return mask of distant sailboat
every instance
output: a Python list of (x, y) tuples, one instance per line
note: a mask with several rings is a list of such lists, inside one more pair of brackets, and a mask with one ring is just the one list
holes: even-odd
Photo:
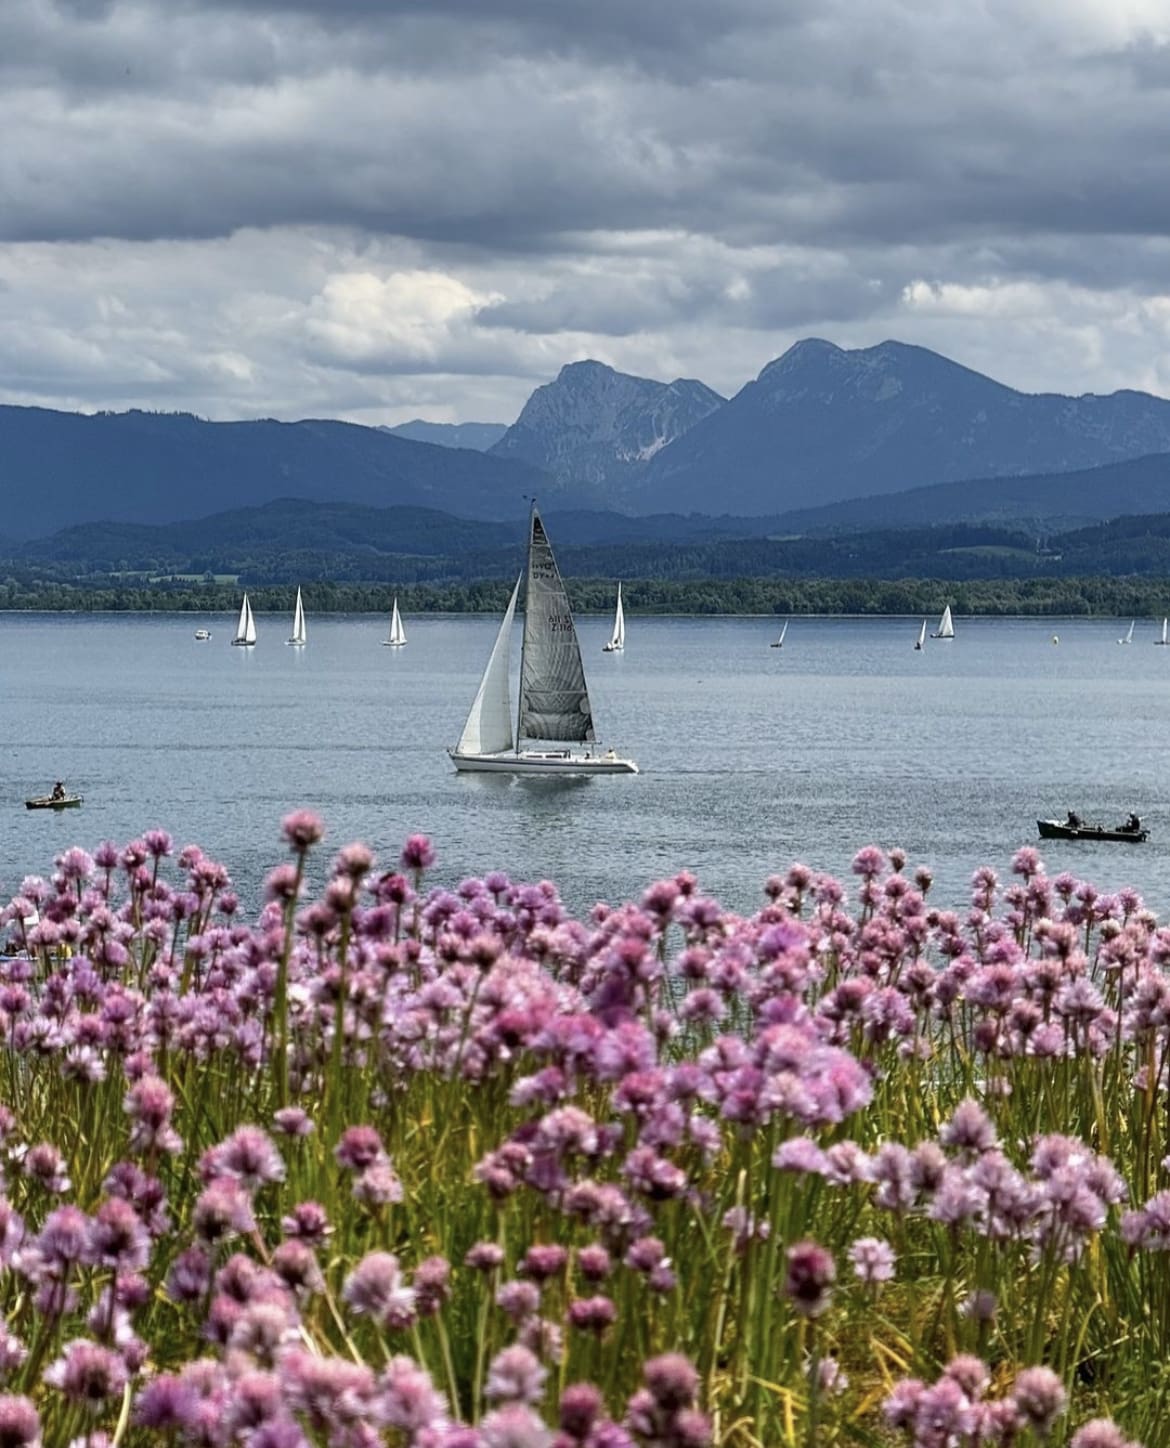
[(787, 618), (783, 625), (780, 633), (778, 637), (770, 646), (774, 648), (783, 648), (787, 629), (789, 622)]
[(621, 584), (619, 581), (618, 586), (614, 626), (611, 638), (603, 647), (603, 652), (620, 652), (624, 650), (625, 628), (621, 589)]
[[(540, 517), (533, 505), (530, 521), (519, 709), (514, 732), (509, 676), (510, 638), (522, 578), (518, 578), (457, 746), (448, 751), (457, 770), (546, 776), (638, 773), (637, 764), (613, 752), (573, 751), (572, 744), (593, 746), (595, 738), (592, 713), (576, 632), (565, 589)], [(521, 748), (524, 739), (540, 742), (558, 741), (570, 747)]]
[(937, 639), (954, 639), (955, 633), (950, 604), (944, 608), (937, 630), (932, 633), (931, 637)]
[(920, 651), (924, 649), (926, 636), (927, 624), (925, 618), (922, 622), (914, 647), (916, 651)]
[(286, 642), (291, 645), (300, 647), (307, 643), (307, 633), (305, 616), (302, 599), (301, 589), (298, 587), (295, 604), (292, 636)]
[(389, 635), (383, 642), (383, 646), (396, 647), (404, 646), (407, 641), (399, 610), (397, 598), (394, 598)]
[(1161, 630), (1161, 636), (1154, 643), (1165, 646), (1170, 644), (1170, 636), (1168, 636), (1168, 625), (1170, 621), (1164, 617)]
[(1135, 621), (1131, 621), (1127, 634), (1117, 640), (1118, 644), (1123, 645), (1132, 644), (1135, 626)]
[(243, 599), (237, 624), (236, 634), (231, 641), (233, 646), (243, 646), (250, 647), (256, 644), (256, 628), (253, 614), (247, 593), (245, 593)]

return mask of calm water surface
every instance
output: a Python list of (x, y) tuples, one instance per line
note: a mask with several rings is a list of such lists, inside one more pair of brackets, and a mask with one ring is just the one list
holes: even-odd
[[(278, 821), (291, 807), (310, 805), (326, 818), (330, 846), (363, 838), (391, 865), (405, 834), (422, 829), (435, 838), (444, 882), (501, 866), (518, 879), (553, 878), (574, 908), (628, 896), (662, 874), (689, 867), (707, 890), (737, 908), (754, 908), (764, 877), (796, 859), (842, 874), (861, 843), (897, 844), (934, 869), (940, 898), (963, 904), (970, 870), (984, 862), (1006, 871), (1013, 849), (1036, 838), (1035, 819), (1071, 809), (1113, 823), (1135, 808), (1153, 832), (1146, 847), (1045, 843), (1049, 871), (1069, 869), (1107, 889), (1133, 882), (1162, 913), (1170, 910), (1170, 769), (1165, 737), (1170, 701), (1170, 649), (1154, 648), (1155, 624), (1139, 622), (1133, 646), (1116, 645), (1129, 621), (957, 620), (958, 639), (912, 651), (919, 620), (794, 619), (782, 651), (768, 647), (778, 628), (772, 619), (630, 619), (625, 655), (602, 655), (610, 619), (578, 621), (602, 741), (639, 760), (639, 777), (555, 781), (455, 774), (444, 751), (457, 738), (499, 623), (492, 617), (407, 618), (407, 648), (381, 648), (387, 625), (381, 616), (310, 617), (307, 649), (285, 647), (290, 619), (261, 615), (256, 649), (232, 649), (229, 617), (0, 615), (0, 675), (6, 707), (0, 795), (0, 886), (6, 899), (26, 872), (48, 873), (54, 855), (70, 843), (124, 842), (154, 824), (224, 860), (245, 897), (254, 898), (265, 871), (282, 856)], [(24, 797), (47, 791), (58, 776), (86, 797), (81, 811), (26, 813)], [(211, 642), (196, 643), (192, 631), (207, 621)]]

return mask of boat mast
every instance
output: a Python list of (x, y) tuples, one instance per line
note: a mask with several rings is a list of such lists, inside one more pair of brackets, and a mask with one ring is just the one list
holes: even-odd
[(535, 496), (531, 501), (525, 584), (525, 604), (520, 666), (520, 686), (517, 704), (517, 714), (514, 753), (518, 758), (520, 751), (520, 725), (523, 714), (523, 693), (525, 673), (525, 659), (527, 648), (530, 610), (532, 593), (531, 580), (534, 529), (537, 515)]

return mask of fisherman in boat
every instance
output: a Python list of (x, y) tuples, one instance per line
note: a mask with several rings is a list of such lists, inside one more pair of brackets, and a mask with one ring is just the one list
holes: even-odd
[(1070, 828), (1077, 829), (1081, 827), (1082, 822), (1081, 818), (1077, 812), (1071, 810), (1067, 812), (1066, 825)]
[(65, 799), (66, 795), (65, 788), (62, 781), (57, 781), (54, 785), (51, 796), (52, 801), (59, 801)]
[(1135, 833), (1139, 833), (1142, 827), (1140, 817), (1132, 811), (1128, 816), (1123, 828), (1124, 832)]

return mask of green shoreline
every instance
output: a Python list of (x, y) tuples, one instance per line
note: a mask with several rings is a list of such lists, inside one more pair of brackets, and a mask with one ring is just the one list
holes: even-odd
[[(841, 616), (873, 617), (936, 616), (947, 602), (958, 616), (1143, 618), (1170, 615), (1170, 579), (1145, 576), (947, 580), (931, 579), (786, 579), (768, 578), (622, 579), (626, 614), (647, 616), (732, 617)], [(252, 585), (244, 574), (239, 583), (155, 583), (149, 586), (99, 586), (77, 581), (18, 580), (10, 576), (0, 580), (0, 612), (228, 614), (238, 608), (241, 590), (247, 587), (255, 613), (291, 612), (296, 586)], [(502, 612), (512, 585), (512, 578), (441, 584), (412, 584), (303, 582), (305, 605), (310, 614), (388, 612), (395, 595), (404, 614), (461, 614)], [(613, 611), (614, 580), (566, 579), (574, 611), (603, 616)]]

